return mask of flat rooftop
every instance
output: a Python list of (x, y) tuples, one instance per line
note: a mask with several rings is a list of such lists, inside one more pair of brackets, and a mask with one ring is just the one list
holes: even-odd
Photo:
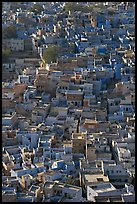
[(65, 93), (70, 94), (81, 94), (82, 96), (83, 92), (80, 90), (69, 90)]

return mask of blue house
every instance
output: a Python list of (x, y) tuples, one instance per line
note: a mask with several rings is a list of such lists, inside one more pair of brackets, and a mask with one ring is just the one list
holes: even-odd
[(53, 164), (51, 169), (54, 170), (60, 170), (64, 169), (65, 165), (65, 164), (64, 160), (57, 160), (59, 161), (55, 161)]
[(121, 79), (121, 72), (122, 64), (118, 62), (119, 63), (115, 63), (114, 68), (115, 79)]
[(103, 26), (106, 24), (106, 20), (104, 16), (102, 15), (98, 16), (97, 17), (97, 27), (101, 28)]
[(64, 166), (64, 169), (70, 171), (74, 171), (75, 170), (75, 166), (74, 162), (66, 162)]
[(105, 55), (107, 52), (107, 48), (105, 47), (99, 47), (97, 51), (98, 54)]

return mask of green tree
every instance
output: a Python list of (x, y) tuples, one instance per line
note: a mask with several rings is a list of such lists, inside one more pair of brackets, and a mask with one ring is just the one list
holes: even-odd
[(11, 53), (10, 49), (4, 49), (3, 47), (2, 52), (2, 63), (6, 63), (7, 62), (9, 57)]
[(110, 8), (108, 11), (108, 15), (113, 16), (115, 14), (115, 10)]
[(45, 63), (50, 64), (52, 62), (56, 62), (57, 59), (59, 55), (59, 47), (54, 45), (55, 46), (49, 46), (46, 50), (43, 56), (43, 59)]
[(49, 17), (42, 17), (41, 20), (41, 22), (46, 23), (49, 21), (48, 18)]
[(101, 2), (100, 4), (99, 2), (96, 4), (91, 4), (87, 6), (87, 8), (88, 12), (92, 12), (96, 11), (96, 9), (101, 11), (106, 10), (106, 6)]
[(17, 34), (16, 31), (17, 31), (15, 26), (13, 25), (10, 26), (2, 29), (2, 38), (4, 39), (17, 38)]
[(83, 11), (84, 9), (84, 8), (82, 5), (81, 6), (79, 2), (78, 4), (75, 2), (67, 2), (64, 7), (64, 11), (68, 13), (69, 11), (73, 12), (78, 11)]
[(40, 12), (43, 11), (43, 7), (42, 6), (38, 4), (34, 4), (32, 8), (31, 7), (29, 11), (32, 12), (34, 12), (35, 15), (42, 13)]

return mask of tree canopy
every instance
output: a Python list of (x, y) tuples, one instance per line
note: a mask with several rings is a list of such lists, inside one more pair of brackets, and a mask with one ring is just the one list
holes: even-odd
[(17, 38), (16, 27), (13, 25), (10, 26), (2, 29), (2, 38), (5, 39)]
[(75, 2), (67, 2), (65, 5), (64, 9), (66, 13), (67, 11), (67, 14), (70, 10), (72, 12), (77, 11), (81, 11), (85, 8), (83, 6), (78, 3), (78, 4)]
[(43, 7), (42, 6), (38, 4), (34, 4), (32, 8), (31, 7), (29, 11), (32, 12), (34, 12), (35, 15), (42, 13), (40, 12), (43, 11)]
[(46, 50), (43, 56), (43, 59), (45, 63), (50, 64), (52, 62), (56, 62), (57, 58), (58, 58), (59, 48), (60, 47), (53, 45), (55, 46), (49, 46)]
[(9, 57), (11, 53), (10, 49), (6, 49), (2, 48), (2, 63), (6, 63), (7, 62)]

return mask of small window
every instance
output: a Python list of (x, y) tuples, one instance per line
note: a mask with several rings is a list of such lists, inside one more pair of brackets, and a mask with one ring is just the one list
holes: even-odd
[(117, 100), (115, 103), (115, 105), (118, 105), (119, 104)]
[(101, 182), (102, 180), (103, 182), (103, 178), (97, 178), (97, 181)]
[(128, 182), (128, 179), (125, 179), (125, 182)]

